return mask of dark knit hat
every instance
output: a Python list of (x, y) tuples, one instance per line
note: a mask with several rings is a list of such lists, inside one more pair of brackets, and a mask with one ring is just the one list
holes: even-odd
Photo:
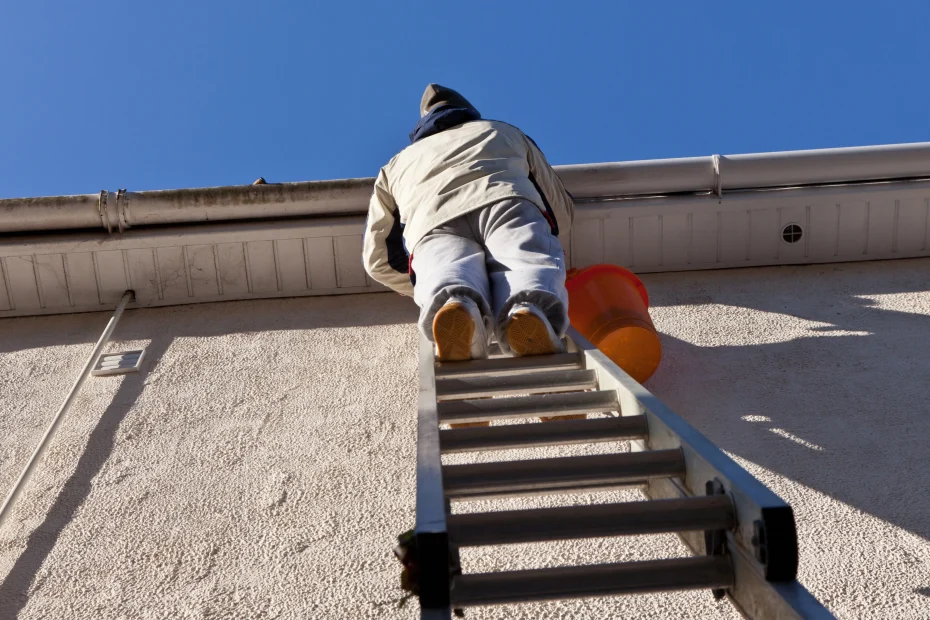
[(421, 118), (426, 116), (431, 110), (442, 105), (475, 109), (471, 103), (455, 90), (436, 84), (429, 84), (426, 88), (423, 94), (420, 105), (420, 114)]

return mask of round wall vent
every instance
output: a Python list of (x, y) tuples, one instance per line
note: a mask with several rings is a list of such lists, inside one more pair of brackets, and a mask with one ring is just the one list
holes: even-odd
[(791, 244), (796, 243), (801, 240), (803, 233), (802, 228), (796, 224), (789, 224), (782, 230), (782, 237), (785, 242)]

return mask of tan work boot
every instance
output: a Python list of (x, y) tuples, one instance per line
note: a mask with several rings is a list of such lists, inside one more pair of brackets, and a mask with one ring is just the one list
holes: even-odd
[[(437, 357), (440, 362), (463, 361), (487, 357), (487, 337), (484, 323), (477, 305), (472, 299), (452, 297), (447, 301), (434, 317), (432, 326), (433, 336), (437, 351)], [(451, 428), (463, 428), (487, 426), (491, 423), (486, 421), (456, 424), (451, 424)]]
[(562, 345), (544, 314), (535, 306), (530, 304), (517, 304), (510, 310), (504, 332), (509, 347), (515, 356), (527, 356), (552, 354), (563, 351)]
[[(515, 305), (508, 315), (509, 319), (505, 331), (506, 339), (515, 356), (526, 356), (552, 354), (562, 352), (563, 348), (561, 343), (544, 314), (535, 306), (527, 304)], [(547, 422), (565, 420), (577, 420), (586, 419), (586, 415), (569, 415), (565, 416), (540, 417), (542, 421)]]

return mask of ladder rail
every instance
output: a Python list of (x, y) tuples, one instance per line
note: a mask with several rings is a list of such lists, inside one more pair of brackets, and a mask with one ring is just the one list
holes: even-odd
[(449, 539), (447, 528), (447, 506), (444, 489), (440, 445), (433, 344), (421, 337), (419, 356), (419, 383), (417, 437), (416, 491), (416, 518), (414, 531), (416, 536), (418, 559), (421, 569), (419, 587), (420, 591), (421, 619), (446, 620), (451, 618), (450, 595), (451, 584)]
[[(675, 531), (697, 558), (680, 566), (728, 566), (727, 577), (701, 578), (693, 574), (676, 586), (670, 582), (661, 587), (643, 586), (640, 591), (703, 587), (725, 590), (730, 601), (745, 617), (760, 620), (780, 618), (834, 618), (797, 580), (797, 541), (792, 508), (628, 375), (571, 327), (566, 340), (568, 352), (584, 360), (579, 369), (566, 357), (558, 360), (560, 374), (568, 373), (573, 383), (587, 371), (595, 376), (592, 393), (576, 392), (584, 399), (609, 397), (618, 416), (635, 417), (646, 432), (630, 438), (633, 453), (646, 451), (656, 453), (679, 452), (682, 466), (638, 481), (647, 499), (684, 501), (713, 494), (725, 494), (732, 508), (733, 527), (725, 530)], [(459, 518), (451, 514), (449, 501), (463, 483), (481, 494), (535, 487), (532, 491), (549, 491), (548, 463), (516, 466), (529, 468), (523, 478), (491, 480), (486, 490), (476, 475), (484, 471), (506, 473), (506, 464), (448, 466), (444, 473), (441, 459), (443, 451), (457, 451), (448, 440), (460, 436), (479, 450), (499, 444), (526, 445), (549, 441), (537, 431), (520, 440), (517, 430), (469, 429), (464, 433), (438, 430), (441, 422), (538, 416), (544, 402), (573, 402), (580, 397), (556, 394), (505, 399), (487, 399), (492, 395), (529, 389), (534, 394), (539, 381), (508, 370), (506, 362), (437, 366), (430, 341), (420, 337), (420, 387), (418, 416), (416, 540), (420, 571), (419, 594), (422, 619), (443, 620), (452, 618), (452, 607), (502, 602), (619, 594), (629, 590), (609, 584), (601, 589), (584, 586), (586, 577), (602, 571), (637, 571), (634, 566), (565, 567), (566, 575), (577, 575), (580, 581), (562, 596), (551, 597), (544, 594), (547, 573), (528, 571), (478, 576), (458, 575), (453, 530), (461, 532), (461, 525), (475, 519), (508, 519), (506, 515)], [(585, 536), (577, 526), (586, 513), (578, 513), (575, 522), (561, 525), (561, 534), (540, 521), (534, 532), (511, 534), (552, 539), (562, 534)], [(595, 489), (583, 458), (572, 462), (579, 470), (576, 490)], [(726, 555), (721, 556), (715, 543), (710, 554), (712, 532), (725, 538)], [(541, 363), (519, 362), (536, 377), (546, 375)], [(500, 584), (519, 583), (525, 594), (507, 595)], [(606, 528), (622, 536), (625, 528), (618, 523)], [(539, 484), (532, 478), (540, 467)], [(673, 560), (656, 566), (673, 566)], [(476, 396), (478, 400), (453, 400)]]
[[(684, 477), (679, 481), (672, 479), (651, 479), (641, 489), (648, 499), (673, 499), (705, 495), (708, 483), (719, 482), (733, 503), (738, 528), (726, 531), (727, 548), (734, 565), (735, 585), (726, 591), (729, 599), (746, 617), (757, 619), (778, 618), (833, 618), (832, 614), (797, 581), (798, 551), (793, 511), (789, 505), (729, 457), (718, 447), (621, 369), (573, 328), (568, 328), (569, 349), (586, 355), (586, 368), (596, 370), (601, 389), (613, 389), (617, 392), (621, 416), (645, 415), (648, 427), (647, 439), (631, 440), (632, 450), (660, 450), (681, 448), (686, 465)], [(706, 549), (703, 532), (679, 532), (679, 537), (695, 555), (705, 555)]]

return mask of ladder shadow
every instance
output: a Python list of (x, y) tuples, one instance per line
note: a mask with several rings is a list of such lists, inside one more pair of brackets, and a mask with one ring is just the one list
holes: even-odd
[[(0, 585), (0, 618), (16, 618), (28, 602), (30, 590), (40, 588), (42, 583), (36, 583), (36, 579), (62, 533), (89, 496), (95, 479), (113, 452), (119, 426), (144, 389), (146, 376), (152, 364), (160, 360), (174, 339), (173, 336), (155, 336), (146, 349), (147, 361), (143, 362), (142, 372), (125, 375), (110, 404), (102, 414), (90, 433), (74, 470), (62, 486), (41, 524), (34, 528), (29, 535), (24, 550), (15, 561)], [(116, 334), (125, 337), (118, 325)]]
[[(715, 442), (720, 448), (929, 540), (930, 536), (930, 479), (924, 466), (930, 459), (930, 405), (926, 404), (926, 378), (930, 373), (925, 343), (930, 342), (930, 315), (879, 306), (873, 296), (916, 292), (930, 288), (920, 273), (930, 273), (930, 260), (857, 266), (792, 268), (778, 275), (777, 270), (755, 270), (748, 295), (738, 276), (734, 287), (722, 280), (705, 288), (705, 297), (691, 305), (716, 304), (770, 313), (748, 330), (755, 340), (773, 339), (766, 329), (778, 330), (778, 315), (822, 324), (792, 331), (784, 341), (740, 345), (698, 346), (663, 333), (663, 363), (646, 387)], [(888, 472), (909, 472), (911, 491), (902, 494), (900, 486), (888, 484)], [(823, 275), (843, 278), (832, 290), (816, 290)], [(719, 340), (745, 339), (746, 327), (741, 325)], [(663, 289), (676, 284), (671, 277), (649, 291), (661, 298)], [(844, 269), (852, 271), (847, 277), (838, 272)], [(721, 320), (734, 316), (724, 311)]]

